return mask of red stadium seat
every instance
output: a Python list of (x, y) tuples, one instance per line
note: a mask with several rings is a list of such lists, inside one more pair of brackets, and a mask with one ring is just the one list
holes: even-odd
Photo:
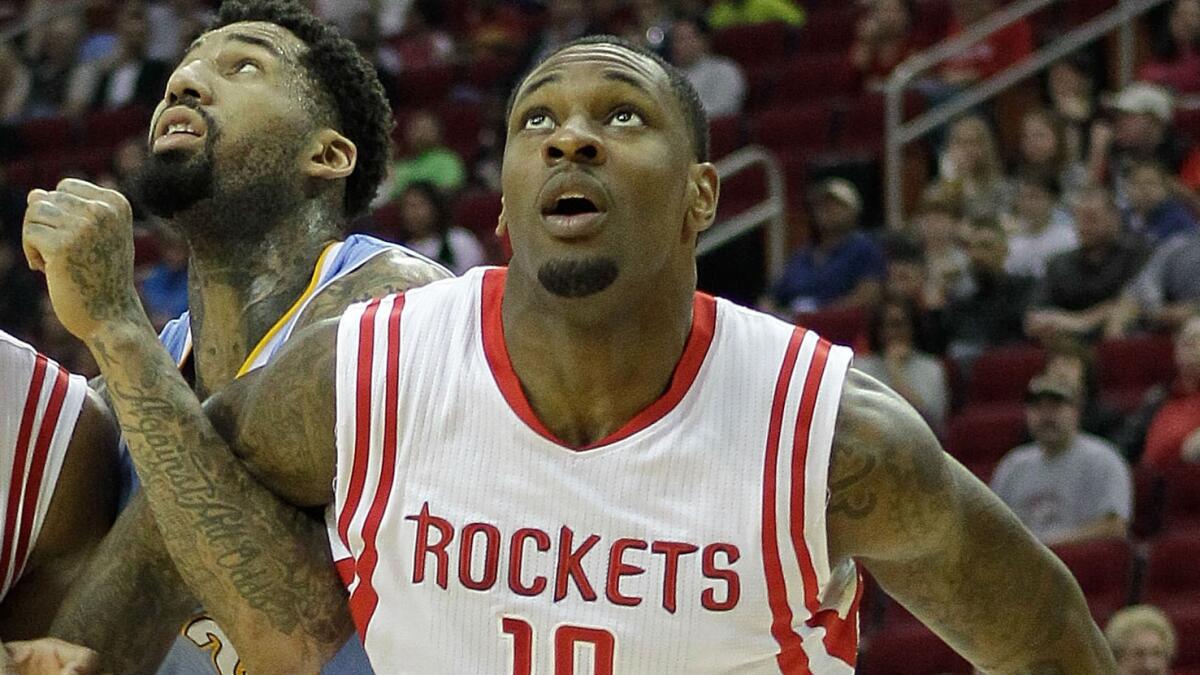
[(946, 673), (969, 675), (972, 671), (971, 666), (940, 639), (925, 627), (917, 624), (886, 628), (866, 641), (866, 648), (860, 660), (860, 665), (857, 671), (860, 675), (941, 675)]
[[(886, 104), (883, 97), (875, 94), (866, 94), (855, 99), (850, 103), (835, 144), (840, 151), (877, 156), (882, 152), (886, 130)], [(921, 109), (922, 103), (919, 95), (913, 91), (904, 97), (903, 108), (903, 118), (907, 119)]]
[(75, 144), (75, 135), (72, 121), (66, 117), (51, 117), (30, 120), (21, 124), (18, 129), (18, 136), (27, 154), (38, 154), (46, 151), (69, 147)]
[(836, 97), (850, 96), (857, 92), (858, 84), (858, 75), (843, 53), (806, 56), (792, 59), (779, 73), (774, 86), (774, 102), (779, 103), (799, 103), (821, 101)]
[(475, 104), (457, 104), (442, 106), (438, 112), (443, 130), (443, 136), (447, 146), (454, 150), (468, 166), (472, 163), (480, 147), (480, 134), (482, 123), (482, 112), (479, 106)]
[(436, 65), (423, 68), (404, 70), (397, 78), (398, 85), (397, 89), (399, 97), (408, 105), (434, 105), (441, 102), (447, 95), (455, 82), (455, 75), (453, 67), (448, 65)]
[(1165, 335), (1149, 335), (1102, 342), (1096, 347), (1096, 368), (1100, 389), (1106, 400), (1117, 402), (1132, 400), (1136, 403), (1147, 389), (1153, 385), (1167, 383), (1175, 376), (1175, 370), (1172, 339)]
[(1133, 467), (1134, 509), (1131, 531), (1136, 537), (1145, 538), (1157, 533), (1162, 525), (1164, 498), (1164, 481), (1159, 471), (1153, 467), (1139, 464)]
[(947, 451), (961, 462), (971, 468), (987, 467), (990, 478), (990, 471), (1003, 456), (1025, 439), (1026, 429), (1023, 405), (1017, 403), (969, 406), (954, 416), (947, 423), (946, 438)]
[(710, 158), (719, 159), (744, 145), (743, 138), (742, 119), (739, 114), (711, 119), (709, 123), (710, 145)]
[(770, 149), (783, 152), (794, 152), (799, 151), (818, 152), (827, 149), (831, 137), (832, 125), (832, 113), (827, 106), (820, 104), (774, 108), (760, 112), (755, 117), (753, 123), (753, 134), (757, 141)]
[(28, 159), (22, 159), (6, 163), (0, 171), (3, 175), (5, 182), (19, 189), (26, 190), (44, 186), (40, 162)]
[(1126, 604), (1130, 599), (1132, 588), (1135, 560), (1133, 545), (1126, 539), (1103, 539), (1053, 547), (1053, 551), (1065, 564), (1079, 583), (1094, 617), (1102, 625), (1118, 609)]
[(980, 356), (974, 363), (971, 369), (967, 400), (967, 404), (994, 402), (1019, 402), (1024, 400), (1025, 393), (1029, 380), (1044, 368), (1046, 357), (1045, 351), (1039, 347), (1028, 345), (1018, 345), (993, 349)]
[(763, 201), (768, 196), (768, 188), (766, 171), (761, 164), (756, 164), (732, 176), (727, 180), (723, 181), (721, 187), (721, 198), (718, 204), (718, 219), (728, 218), (756, 205)]
[(459, 197), (454, 208), (455, 220), (456, 224), (471, 230), (483, 245), (491, 263), (501, 263), (508, 259), (508, 252), (506, 246), (495, 234), (501, 209), (500, 193), (480, 190), (467, 192)]
[(781, 60), (786, 56), (790, 39), (790, 29), (786, 24), (774, 22), (768, 23), (732, 26), (716, 31), (713, 37), (713, 48), (717, 53), (730, 57), (745, 66)]
[(1151, 543), (1146, 566), (1141, 600), (1168, 610), (1177, 607), (1200, 607), (1200, 538), (1194, 530), (1162, 535)]
[(1191, 606), (1173, 607), (1168, 612), (1169, 617), (1178, 635), (1178, 649), (1173, 671), (1173, 675), (1200, 675), (1200, 602)]
[(97, 146), (112, 147), (132, 137), (142, 138), (146, 137), (151, 116), (151, 109), (141, 106), (130, 106), (118, 109), (99, 111), (88, 114), (84, 121), (84, 139), (89, 146), (93, 148)]
[(1167, 532), (1184, 530), (1188, 531), (1200, 541), (1200, 466), (1183, 466), (1162, 470), (1165, 489), (1165, 507), (1163, 515), (1163, 527)]
[(829, 309), (799, 314), (795, 318), (796, 325), (815, 331), (823, 338), (835, 343), (859, 347), (866, 336), (869, 320), (866, 310), (859, 308), (849, 308), (847, 309)]
[(808, 54), (819, 53), (837, 53), (845, 54), (849, 45), (854, 42), (858, 11), (854, 3), (847, 2), (839, 5), (813, 9), (808, 15), (805, 24), (796, 37), (796, 47), (799, 52)]

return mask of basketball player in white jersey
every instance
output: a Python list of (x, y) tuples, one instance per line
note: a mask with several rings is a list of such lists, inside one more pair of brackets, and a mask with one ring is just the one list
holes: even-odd
[[(83, 259), (74, 249), (103, 237), (125, 241), (127, 225), (109, 216), (46, 223), (25, 235), (32, 258), (46, 269), (56, 311), (66, 326), (89, 345), (112, 385), (137, 389), (135, 400), (117, 408), (146, 483), (161, 482), (186, 504), (202, 493), (258, 490), (230, 453), (281, 499), (302, 509), (323, 507), (357, 629), (377, 672), (850, 673), (855, 665), (859, 564), (958, 651), (987, 673), (1114, 673), (1114, 664), (1070, 574), (982, 484), (944, 453), (921, 417), (886, 387), (849, 368), (850, 354), (809, 332), (695, 292), (696, 235), (713, 222), (719, 183), (708, 157), (703, 111), (687, 81), (656, 56), (613, 37), (569, 43), (537, 66), (515, 91), (503, 168), (505, 206), (500, 223), (513, 237), (513, 264), (354, 306), (341, 320), (312, 324), (269, 365), (218, 392), (207, 404), (211, 428), (164, 350), (145, 336), (139, 315), (124, 308), (129, 270), (112, 264), (112, 285), (80, 285), (68, 271)], [(196, 527), (194, 565), (205, 565), (214, 550), (279, 550), (280, 560), (308, 566), (315, 538), (285, 526), (291, 517), (283, 506), (252, 518), (178, 519), (178, 527)], [(298, 599), (297, 584), (318, 598), (330, 591), (313, 573), (245, 578), (232, 560), (208, 566), (212, 583), (266, 589)], [(228, 615), (284, 616), (288, 608), (228, 592), (205, 604)], [(295, 632), (296, 651), (308, 650), (312, 637)]]
[[(22, 647), (12, 641), (45, 634), (70, 584), (75, 580), (116, 516), (116, 426), (103, 402), (89, 389), (83, 377), (72, 374), (25, 343), (0, 330), (0, 640), (8, 641), (14, 658), (22, 658)], [(6, 650), (0, 647), (0, 664), (5, 663)]]
[[(267, 363), (293, 332), (312, 322), (340, 314), (352, 302), (449, 276), (443, 268), (397, 246), (342, 230), (371, 200), (388, 162), (392, 113), (374, 70), (353, 45), (294, 1), (224, 2), (214, 28), (193, 43), (174, 72), (150, 126), (148, 169), (139, 179), (142, 204), (180, 231), (190, 246), (189, 311), (168, 325), (159, 338), (194, 387), (180, 406), (192, 406), (237, 378)], [(144, 489), (133, 497), (97, 558), (94, 577), (63, 609), (52, 634), (100, 650), (115, 673), (158, 672), (173, 675), (258, 675), (301, 655), (286, 638), (295, 630), (316, 632), (320, 664), (349, 638), (350, 621), (329, 621), (311, 598), (296, 594), (314, 577), (344, 596), (327, 562), (308, 564), (264, 550), (258, 559), (237, 540), (212, 550), (212, 559), (199, 565), (176, 555), (195, 549), (199, 535), (279, 507), (271, 493), (245, 485), (232, 499), (211, 501), (196, 495), (177, 505), (178, 490), (156, 480), (164, 473), (141, 471)], [(53, 192), (36, 191), (30, 198), (29, 223), (67, 221), (116, 210), (128, 218), (124, 197), (80, 181), (65, 181)], [(280, 603), (286, 616), (264, 617), (261, 609), (227, 617), (195, 612), (220, 593), (246, 594), (268, 609)], [(122, 421), (133, 420), (123, 408), (140, 402), (141, 384), (109, 377), (106, 388)], [(369, 670), (357, 639), (332, 662), (326, 673), (357, 675)], [(294, 513), (284, 527), (313, 537), (317, 549), (326, 549), (321, 521)], [(128, 263), (128, 243), (109, 240), (89, 248), (98, 259)], [(279, 575), (284, 568), (296, 583), (277, 593), (254, 586), (254, 575)], [(206, 566), (226, 570), (236, 555), (244, 585), (223, 586)], [(237, 652), (242, 643), (256, 644), (271, 666), (260, 668)], [(92, 284), (110, 284), (104, 264), (91, 263), (81, 271)], [(124, 433), (136, 459), (142, 431), (125, 426)], [(186, 449), (200, 430), (192, 429), (175, 438)], [(159, 589), (181, 589), (185, 580), (196, 592), (173, 595)], [(346, 599), (330, 593), (327, 601), (340, 608)], [(180, 519), (180, 508), (188, 509), (197, 520)], [(124, 308), (142, 312), (130, 296)]]

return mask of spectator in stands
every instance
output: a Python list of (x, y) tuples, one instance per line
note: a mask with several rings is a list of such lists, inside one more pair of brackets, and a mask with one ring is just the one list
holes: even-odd
[(1125, 536), (1132, 509), (1132, 487), (1130, 470), (1113, 445), (1102, 439), (1079, 431), (1081, 394), (1071, 382), (1043, 373), (1029, 383), (1026, 401), (1026, 421), (1034, 442), (1014, 448), (997, 466), (990, 486), (1034, 535), (1047, 545), (1057, 545), (1097, 538)]
[(855, 40), (850, 49), (850, 59), (859, 74), (864, 89), (880, 89), (894, 68), (917, 49), (912, 25), (915, 9), (913, 0), (874, 0), (868, 4), (864, 14), (857, 24)]
[(147, 52), (147, 58), (172, 63), (176, 62), (193, 39), (198, 36), (214, 16), (211, 4), (201, 0), (158, 0), (147, 3), (146, 8), (147, 23), (149, 30)]
[(26, 264), (21, 245), (22, 204), (24, 200), (16, 191), (4, 185), (0, 176), (0, 269), (0, 329), (28, 341), (36, 336), (39, 330), (39, 318), (44, 296), (43, 286)]
[(1054, 256), (1048, 261), (1045, 275), (1039, 285), (1032, 309), (1026, 319), (1026, 331), (1032, 337), (1045, 341), (1067, 337), (1090, 339), (1098, 336), (1114, 311), (1120, 294), (1128, 282), (1138, 274), (1148, 257), (1148, 248), (1139, 237), (1123, 234), (1119, 211), (1109, 192), (1103, 188), (1095, 187), (1083, 190), (1074, 201), (1073, 209), (1079, 248)]
[(1012, 200), (1012, 190), (1004, 175), (995, 137), (989, 124), (980, 116), (972, 115), (956, 120), (949, 128), (947, 148), (940, 161), (940, 175), (936, 184), (949, 189), (948, 194), (957, 194), (961, 202), (961, 210), (965, 218), (989, 217), (996, 218), (1008, 208)]
[(18, 122), (24, 113), (30, 93), (32, 80), (30, 70), (22, 61), (10, 43), (2, 43), (0, 47), (0, 124)]
[(1028, 111), (1022, 118), (1018, 155), (1014, 164), (1014, 173), (1018, 175), (1027, 174), (1041, 174), (1055, 177), (1061, 187), (1060, 192), (1069, 197), (1088, 183), (1089, 177), (1085, 165), (1078, 158), (1078, 153), (1069, 140), (1067, 122), (1057, 113), (1045, 108)]
[(1082, 430), (1093, 435), (1108, 439), (1115, 435), (1123, 420), (1119, 412), (1103, 402), (1099, 395), (1099, 385), (1095, 367), (1095, 359), (1093, 351), (1087, 346), (1071, 339), (1048, 344), (1045, 372), (1055, 377), (1061, 378), (1070, 383), (1081, 393), (1081, 407), (1080, 426)]
[(400, 196), (402, 239), (407, 246), (431, 259), (436, 260), (458, 275), (473, 267), (485, 264), (485, 255), (483, 248), (473, 233), (466, 229), (453, 224), (450, 211), (445, 199), (433, 184), (422, 182), (416, 182), (409, 185)]
[(462, 186), (466, 178), (466, 172), (462, 159), (443, 142), (441, 121), (431, 111), (421, 110), (411, 114), (405, 125), (405, 139), (407, 154), (393, 163), (387, 191), (383, 193), (385, 202), (393, 200), (411, 183), (421, 181), (432, 183), (442, 190), (452, 191)]
[(915, 234), (923, 246), (927, 269), (927, 287), (925, 295), (928, 305), (938, 307), (943, 305), (950, 299), (956, 299), (970, 292), (972, 288), (970, 279), (971, 263), (960, 241), (961, 205), (954, 188), (950, 186), (934, 186), (923, 196), (914, 217)]
[(1169, 675), (1176, 655), (1177, 643), (1176, 632), (1166, 614), (1156, 607), (1142, 604), (1123, 608), (1111, 617), (1103, 631), (1117, 661), (1120, 675)]
[(1195, 234), (1200, 230), (1200, 223), (1188, 204), (1172, 194), (1170, 177), (1163, 166), (1155, 160), (1136, 160), (1128, 166), (1125, 177), (1129, 206), (1126, 221), (1127, 229), (1146, 237), (1153, 246), (1176, 236)]
[(872, 315), (869, 332), (870, 353), (857, 356), (854, 363), (860, 370), (893, 388), (916, 409), (936, 432), (943, 429), (948, 406), (948, 392), (945, 372), (941, 360), (917, 349), (916, 341), (919, 329), (917, 308), (908, 299), (891, 296), (885, 299)]
[(809, 195), (818, 242), (798, 250), (787, 263), (780, 279), (775, 282), (772, 292), (774, 301), (783, 311), (793, 313), (814, 311), (825, 308), (874, 307), (882, 294), (882, 284), (886, 271), (882, 249), (859, 228), (862, 203), (857, 189), (848, 180), (832, 177), (819, 183)]
[(97, 61), (80, 66), (79, 76), (87, 92), (84, 96), (90, 109), (113, 109), (135, 104), (153, 106), (161, 97), (172, 67), (166, 62), (149, 58), (147, 54), (148, 29), (145, 8), (139, 2), (131, 2), (122, 7), (117, 17), (117, 42), (113, 51), (107, 56)]
[(368, 8), (364, 8), (349, 19), (349, 25), (343, 34), (355, 43), (361, 53), (375, 68), (389, 100), (394, 101), (400, 100), (396, 78), (402, 70), (402, 63), (400, 57), (394, 48), (383, 40), (378, 23), (378, 15)]
[(1172, 5), (1165, 30), (1151, 32), (1155, 39), (1153, 60), (1143, 65), (1138, 72), (1138, 79), (1159, 84), (1180, 93), (1190, 93), (1200, 91), (1200, 0), (1176, 0)]
[(471, 0), (467, 6), (463, 18), (465, 25), (464, 35), (466, 51), (472, 61), (481, 61), (505, 57), (516, 57), (524, 49), (526, 38), (524, 21), (519, 10), (511, 4), (500, 0)]
[(1125, 289), (1106, 327), (1106, 336), (1112, 338), (1122, 337), (1132, 329), (1139, 326), (1155, 330), (1176, 330), (1188, 319), (1197, 314), (1200, 300), (1200, 233), (1175, 237), (1158, 245), (1140, 273)]
[(1004, 222), (1006, 231), (1010, 232), (1008, 257), (1006, 261), (1006, 269), (1010, 274), (1040, 279), (1044, 276), (1048, 260), (1055, 255), (1075, 249), (1078, 245), (1075, 225), (1070, 212), (1062, 208), (1059, 183), (1056, 175), (1037, 172), (1028, 172), (1020, 175), (1016, 181), (1016, 196), (1011, 214), (1005, 214)]
[(1033, 285), (1032, 279), (1011, 275), (1004, 269), (1008, 251), (1006, 234), (995, 220), (977, 219), (970, 222), (966, 234), (970, 264), (970, 291), (960, 297), (950, 299), (943, 312), (943, 326), (948, 355), (959, 364), (961, 372), (969, 372), (969, 365), (987, 349), (1023, 340), (1022, 319), (1027, 309)]
[(547, 13), (545, 26), (527, 61), (527, 67), (540, 61), (559, 46), (595, 31), (588, 8), (582, 0), (549, 0), (546, 5)]
[[(1034, 38), (1032, 26), (1026, 19), (1022, 18), (963, 51), (943, 63), (939, 72), (941, 81), (947, 85), (961, 88), (985, 79), (1004, 70), (1032, 54), (1034, 47)], [(949, 31), (950, 38), (959, 34), (968, 27), (995, 11), (999, 5), (998, 0), (951, 0), (952, 13)]]
[(737, 25), (777, 22), (785, 23), (797, 29), (804, 24), (806, 16), (804, 8), (793, 0), (717, 0), (712, 5), (707, 16), (709, 24), (716, 30)]
[(1186, 322), (1177, 334), (1175, 340), (1175, 359), (1179, 376), (1154, 414), (1147, 429), (1141, 462), (1159, 468), (1166, 468), (1187, 464), (1200, 464), (1200, 316), (1194, 316)]
[(939, 288), (932, 290), (928, 280), (928, 270), (925, 256), (921, 243), (906, 235), (897, 234), (885, 239), (884, 246), (887, 269), (886, 286), (888, 298), (905, 302), (914, 310), (917, 327), (914, 337), (915, 348), (920, 351), (937, 354), (943, 353), (945, 346), (942, 341), (941, 312), (945, 303), (945, 293)]
[(156, 228), (159, 258), (150, 268), (140, 287), (143, 304), (147, 314), (155, 328), (159, 330), (170, 320), (180, 315), (188, 309), (188, 294), (187, 287), (189, 251), (186, 244), (180, 236), (166, 227)]
[(1156, 385), (1146, 392), (1137, 410), (1128, 417), (1114, 438), (1124, 455), (1131, 464), (1147, 460), (1149, 431), (1159, 412), (1168, 401), (1182, 400), (1171, 414), (1161, 420), (1159, 429), (1156, 433), (1156, 457), (1168, 458), (1170, 465), (1185, 457), (1183, 450), (1188, 433), (1172, 426), (1180, 421), (1178, 412), (1186, 408), (1188, 399), (1195, 401), (1200, 391), (1200, 347), (1195, 338), (1200, 320), (1193, 316), (1175, 333), (1174, 354), (1177, 378), (1170, 386)]
[(31, 90), (25, 113), (29, 117), (48, 117), (64, 113), (73, 114), (83, 110), (87, 104), (87, 92), (79, 76), (77, 52), (84, 34), (84, 23), (82, 15), (77, 12), (69, 12), (59, 15), (32, 31), (27, 42), (28, 60), (31, 66)]
[(1118, 115), (1113, 125), (1101, 120), (1094, 123), (1091, 132), (1088, 166), (1092, 178), (1097, 181), (1113, 180), (1119, 198), (1125, 198), (1125, 188), (1121, 178), (1134, 160), (1156, 160), (1173, 174), (1178, 176), (1190, 152), (1189, 144), (1173, 129), (1174, 101), (1169, 92), (1159, 86), (1138, 81), (1122, 90), (1112, 104)]
[(445, 18), (446, 8), (442, 0), (413, 0), (404, 21), (404, 27), (399, 36), (390, 41), (394, 49), (401, 70), (416, 70), (450, 63), (455, 55), (455, 42), (453, 36), (445, 29)]
[(723, 117), (741, 113), (746, 90), (746, 81), (740, 67), (735, 61), (726, 57), (712, 54), (710, 47), (710, 29), (701, 17), (678, 19), (672, 26), (670, 36), (670, 60), (693, 85), (709, 118)]
[[(1082, 159), (1089, 132), (1097, 110), (1095, 78), (1098, 70), (1091, 52), (1084, 49), (1054, 63), (1048, 68), (1046, 80), (1047, 99), (1053, 112), (1063, 121), (1066, 127), (1066, 142), (1070, 155)], [(1091, 172), (1085, 174), (1085, 182), (1091, 182)]]

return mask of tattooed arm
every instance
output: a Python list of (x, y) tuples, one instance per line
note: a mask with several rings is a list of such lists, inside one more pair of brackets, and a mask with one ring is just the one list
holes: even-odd
[(1081, 592), (1066, 568), (1019, 523), (1013, 514), (985, 486), (945, 453), (917, 413), (894, 393), (872, 379), (852, 369), (842, 399), (834, 441), (827, 526), (832, 563), (851, 557), (863, 563), (884, 588), (981, 671), (1009, 675), (1091, 675), (1116, 672), (1113, 659), (1088, 611)]

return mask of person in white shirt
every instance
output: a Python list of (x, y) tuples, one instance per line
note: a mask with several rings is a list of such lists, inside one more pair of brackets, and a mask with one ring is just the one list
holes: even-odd
[(681, 18), (673, 24), (670, 35), (670, 62), (677, 67), (690, 82), (697, 93), (709, 118), (715, 118), (737, 114), (742, 110), (746, 91), (746, 81), (741, 69), (732, 59), (712, 54), (710, 50), (710, 29), (702, 18)]

